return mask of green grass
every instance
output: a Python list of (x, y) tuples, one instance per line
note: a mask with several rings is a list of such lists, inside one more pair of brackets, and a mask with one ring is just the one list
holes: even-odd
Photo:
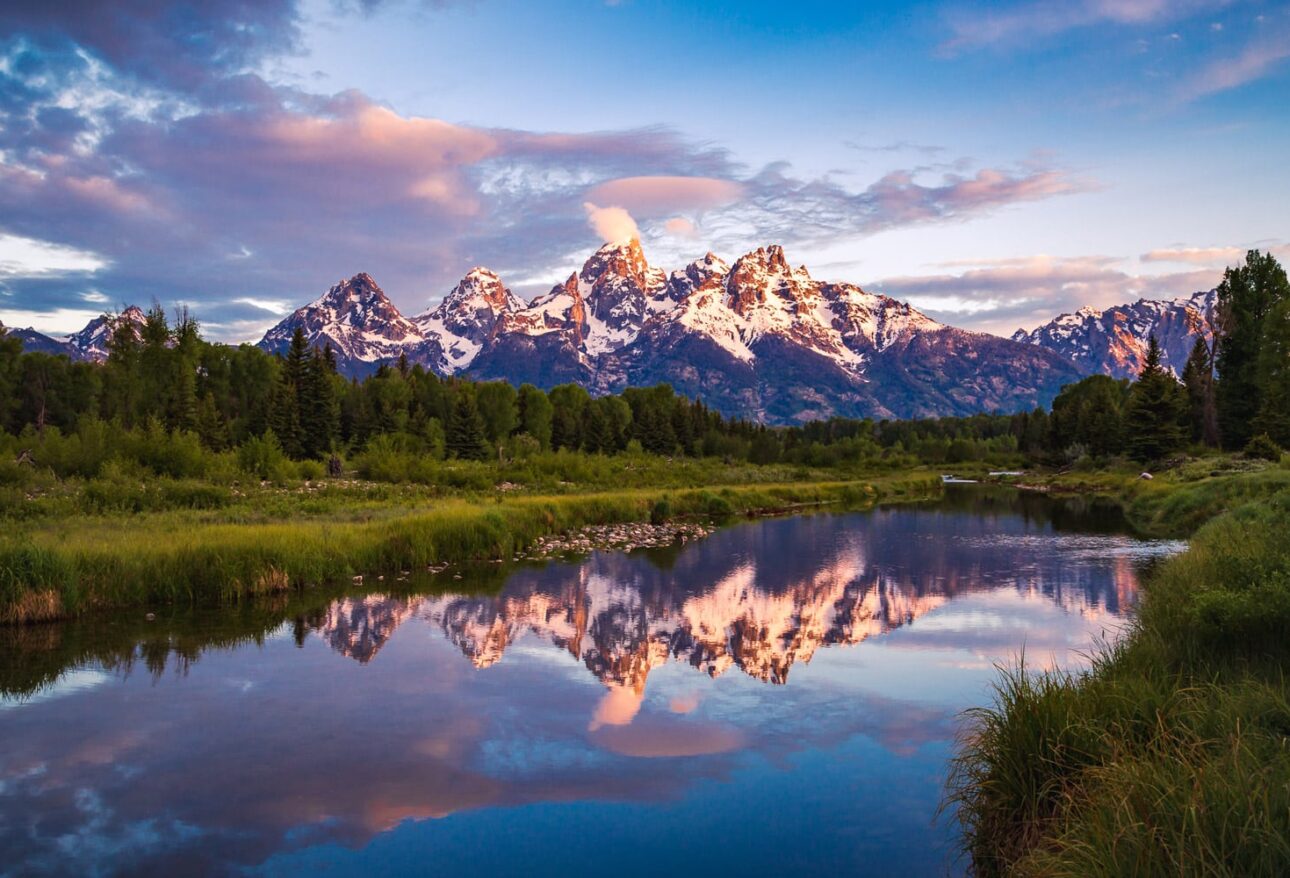
[(954, 766), (947, 802), (963, 825), (966, 850), (978, 875), (1290, 875), (1290, 686), (1285, 673), (1290, 641), (1290, 491), (1227, 513), (1199, 529), (1188, 551), (1164, 563), (1149, 581), (1136, 627), (1127, 640), (1100, 656), (1085, 675), (1031, 674), (1022, 666), (1003, 675), (992, 707), (973, 711)]
[(369, 504), (354, 510), (323, 502), (319, 512), (277, 518), (252, 511), (230, 517), (229, 510), (168, 512), (134, 515), (62, 517), (23, 527), (18, 535), (0, 539), (0, 621), (19, 622), (73, 615), (91, 608), (161, 603), (235, 602), (251, 596), (344, 581), (354, 575), (420, 568), (436, 563), (508, 558), (532, 545), (537, 538), (588, 524), (647, 521), (658, 501), (666, 499), (671, 515), (720, 520), (732, 515), (781, 510), (803, 504), (863, 504), (882, 497), (927, 496), (940, 489), (934, 476), (904, 475), (862, 481), (753, 484), (679, 490), (657, 488), (546, 496), (502, 496), (485, 499), (411, 500), (405, 504)]
[(1025, 484), (1041, 487), (1056, 493), (1085, 493), (1113, 498), (1123, 505), (1127, 521), (1141, 534), (1159, 537), (1185, 537), (1216, 516), (1246, 503), (1271, 497), (1290, 489), (1290, 461), (1279, 464), (1227, 455), (1196, 459), (1175, 468), (1154, 473), (1151, 480), (1141, 480), (1139, 467), (1108, 468), (1103, 470), (1030, 475), (1022, 480)]

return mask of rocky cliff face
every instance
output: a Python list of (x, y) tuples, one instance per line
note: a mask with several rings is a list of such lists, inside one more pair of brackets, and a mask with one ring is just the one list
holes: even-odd
[(1083, 308), (1072, 314), (1064, 314), (1028, 333), (1020, 330), (1012, 336), (1013, 340), (1051, 350), (1074, 361), (1085, 374), (1106, 374), (1119, 378), (1135, 378), (1143, 366), (1150, 337), (1154, 334), (1161, 347), (1163, 365), (1180, 375), (1196, 338), (1203, 337), (1212, 344), (1216, 290), (1173, 300), (1142, 300), (1101, 310)]

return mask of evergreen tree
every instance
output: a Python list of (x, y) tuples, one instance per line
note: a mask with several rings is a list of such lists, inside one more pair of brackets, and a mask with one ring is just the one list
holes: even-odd
[(1189, 417), (1191, 428), (1191, 440), (1213, 447), (1219, 442), (1216, 402), (1214, 395), (1213, 368), (1208, 341), (1202, 336), (1196, 339), (1183, 371), (1182, 377), (1188, 400)]
[(485, 438), (484, 425), (472, 392), (463, 388), (457, 392), (453, 411), (446, 430), (446, 449), (449, 456), (460, 459), (485, 460), (490, 457), (491, 451)]
[(287, 381), (285, 371), (275, 386), (269, 402), (268, 420), (270, 429), (276, 437), (283, 451), (290, 457), (298, 459), (303, 456), (300, 420), (295, 388)]
[(1290, 297), (1280, 302), (1270, 310), (1265, 320), (1262, 344), (1259, 355), (1259, 381), (1261, 392), (1260, 410), (1253, 422), (1253, 432), (1267, 435), (1281, 447), (1290, 447)]
[(1131, 388), (1124, 419), (1127, 436), (1127, 450), (1134, 459), (1141, 461), (1158, 460), (1182, 447), (1184, 437), (1181, 423), (1185, 410), (1185, 403), (1181, 388), (1176, 381), (1160, 364), (1160, 347), (1152, 334), (1146, 359), (1138, 379)]
[(1215, 388), (1219, 428), (1224, 448), (1242, 449), (1252, 436), (1252, 422), (1262, 409), (1262, 389), (1259, 372), (1259, 355), (1264, 337), (1264, 320), (1277, 304), (1290, 298), (1290, 284), (1284, 270), (1272, 255), (1250, 250), (1243, 265), (1228, 268), (1219, 286), (1216, 310), (1218, 336), (1214, 364), (1218, 379)]
[(330, 451), (336, 435), (339, 415), (332, 379), (332, 374), (322, 353), (315, 349), (304, 363), (301, 384), (297, 393), (297, 403), (300, 423), (302, 452), (306, 457), (317, 458)]
[(203, 395), (197, 405), (195, 429), (203, 444), (214, 451), (222, 451), (229, 447), (230, 439), (227, 421), (219, 411), (213, 394), (208, 393)]

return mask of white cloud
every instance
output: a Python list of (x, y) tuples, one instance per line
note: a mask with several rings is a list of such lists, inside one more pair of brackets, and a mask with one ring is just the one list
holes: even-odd
[(31, 278), (48, 277), (76, 273), (93, 273), (107, 266), (109, 261), (93, 252), (43, 240), (7, 234), (0, 234), (0, 278)]

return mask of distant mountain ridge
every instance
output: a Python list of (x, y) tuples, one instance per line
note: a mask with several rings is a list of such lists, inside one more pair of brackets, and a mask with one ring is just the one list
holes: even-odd
[(1217, 290), (1212, 290), (1173, 300), (1139, 300), (1135, 303), (1115, 306), (1101, 310), (1085, 307), (1071, 314), (1063, 314), (1030, 332), (1019, 330), (1012, 336), (1012, 340), (1041, 347), (1068, 357), (1088, 374), (1107, 374), (1117, 378), (1135, 378), (1140, 371), (1145, 360), (1149, 338), (1154, 334), (1161, 348), (1163, 365), (1180, 376), (1197, 336), (1212, 344)]
[(88, 362), (101, 362), (107, 359), (109, 344), (114, 327), (121, 321), (127, 321), (135, 327), (136, 335), (145, 322), (146, 315), (142, 309), (136, 306), (129, 306), (118, 314), (103, 314), (93, 319), (80, 331), (65, 337), (50, 336), (30, 328), (7, 330), (23, 341), (24, 350), (66, 356), (75, 361)]
[[(405, 317), (367, 272), (343, 280), (269, 330), (258, 345), (269, 352), (284, 353), (297, 326), (313, 346), (330, 345), (342, 373), (361, 377), (403, 357), (438, 374), (551, 386), (572, 381), (597, 394), (664, 382), (726, 414), (777, 425), (833, 416), (895, 418), (965, 415), (981, 411), (1015, 411), (1049, 403), (1061, 386), (1091, 373), (1136, 376), (1153, 332), (1161, 343), (1165, 364), (1179, 373), (1196, 336), (1211, 338), (1216, 293), (1203, 292), (1178, 300), (1145, 300), (1101, 310), (1085, 308), (1008, 339), (945, 326), (903, 302), (849, 284), (817, 281), (804, 266), (792, 266), (779, 245), (758, 248), (729, 263), (710, 253), (670, 273), (649, 264), (637, 239), (603, 245), (564, 281), (528, 303), (513, 294), (493, 270), (475, 267), (441, 300), (420, 314)], [(112, 326), (120, 319), (141, 326), (145, 313), (133, 306), (119, 315), (98, 317), (78, 333), (60, 340), (29, 330), (17, 330), (27, 348), (94, 362), (105, 359)]]
[(598, 394), (662, 382), (727, 414), (770, 423), (791, 423), (829, 416), (916, 417), (1028, 408), (1047, 403), (1062, 385), (1080, 377), (1073, 364), (1059, 355), (996, 337), (945, 326), (906, 304), (850, 284), (815, 281), (804, 266), (791, 267), (781, 246), (759, 247), (730, 264), (709, 253), (670, 274), (648, 263), (637, 239), (603, 245), (563, 282), (527, 304), (514, 295), (492, 270), (473, 268), (443, 301), (421, 314), (405, 318), (366, 273), (341, 282), (270, 330), (260, 344), (268, 351), (282, 351), (299, 325), (312, 345), (330, 344), (344, 372), (362, 375), (403, 356), (440, 374), (550, 386), (573, 381)]

